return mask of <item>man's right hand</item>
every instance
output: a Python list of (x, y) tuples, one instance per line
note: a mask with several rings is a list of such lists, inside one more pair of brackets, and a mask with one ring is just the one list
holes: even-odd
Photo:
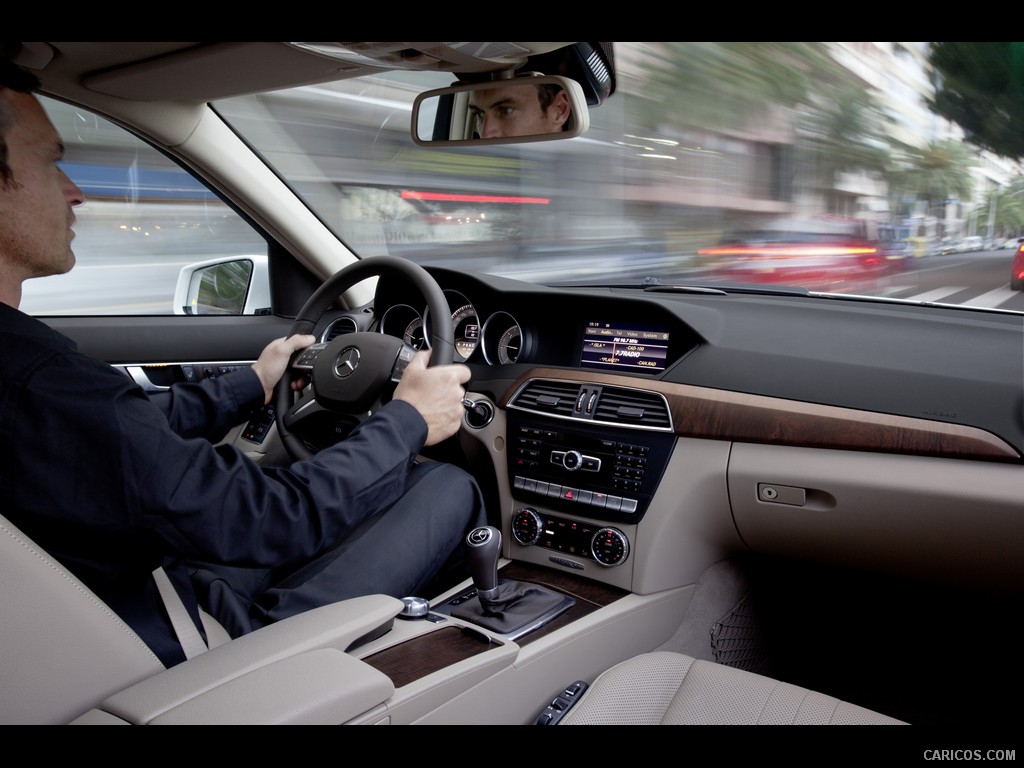
[(434, 445), (455, 434), (461, 426), (464, 410), (462, 403), (465, 392), (463, 385), (469, 381), (472, 374), (466, 365), (456, 364), (428, 367), (430, 350), (420, 350), (414, 357), (402, 373), (402, 377), (394, 393), (393, 399), (406, 401), (415, 407), (427, 423), (428, 433), (425, 446)]

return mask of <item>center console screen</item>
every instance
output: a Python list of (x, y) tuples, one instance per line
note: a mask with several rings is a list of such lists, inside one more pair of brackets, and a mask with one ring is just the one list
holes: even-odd
[(586, 325), (580, 363), (582, 367), (628, 373), (653, 373), (665, 370), (668, 352), (670, 334), (665, 330), (648, 326), (600, 322), (592, 321)]

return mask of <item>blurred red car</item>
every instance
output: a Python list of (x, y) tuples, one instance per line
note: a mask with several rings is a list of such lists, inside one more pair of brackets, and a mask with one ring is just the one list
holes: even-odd
[(733, 232), (722, 238), (717, 246), (699, 250), (698, 254), (705, 259), (704, 264), (716, 278), (738, 283), (781, 284), (821, 289), (845, 287), (875, 279), (897, 270), (906, 258), (905, 247), (868, 238), (862, 221), (841, 217), (822, 216), (800, 221), (789, 219), (770, 224), (762, 228)]
[(1010, 287), (1014, 290), (1024, 290), (1024, 238), (1018, 240), (1016, 251), (1015, 250), (1011, 265), (1011, 278)]

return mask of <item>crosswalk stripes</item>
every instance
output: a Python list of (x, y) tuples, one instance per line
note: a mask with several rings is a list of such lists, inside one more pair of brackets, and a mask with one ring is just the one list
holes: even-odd
[(968, 290), (968, 286), (946, 286), (915, 294), (906, 292), (915, 290), (913, 286), (903, 286), (893, 285), (884, 290), (882, 294), (888, 297), (919, 302), (947, 303), (968, 306), (991, 308), (997, 308), (1021, 295), (1020, 291), (1011, 290), (1007, 284), (998, 288), (973, 296), (958, 296), (954, 301), (952, 297), (962, 292)]
[(968, 305), (990, 308), (996, 308), (1007, 302), (1016, 296), (1020, 296), (1020, 292), (1011, 290), (1007, 285), (980, 295), (966, 302), (961, 302)]
[(941, 302), (943, 299), (961, 291), (966, 290), (967, 286), (950, 286), (936, 289), (910, 296), (905, 296), (899, 297), (910, 300), (924, 302)]

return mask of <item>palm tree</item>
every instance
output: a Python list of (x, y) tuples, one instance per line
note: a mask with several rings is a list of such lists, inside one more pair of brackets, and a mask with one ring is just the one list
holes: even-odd
[(991, 222), (991, 233), (1006, 237), (1014, 237), (1024, 233), (1024, 178), (1018, 176), (1008, 186), (996, 188), (990, 191), (985, 202), (979, 210), (979, 222)]
[(929, 214), (937, 219), (942, 220), (947, 201), (954, 199), (966, 200), (970, 198), (972, 187), (971, 169), (975, 163), (974, 153), (968, 145), (954, 140), (932, 141), (923, 147), (903, 145), (894, 159), (894, 165), (887, 174), (891, 196), (900, 200), (911, 198), (926, 202)]

